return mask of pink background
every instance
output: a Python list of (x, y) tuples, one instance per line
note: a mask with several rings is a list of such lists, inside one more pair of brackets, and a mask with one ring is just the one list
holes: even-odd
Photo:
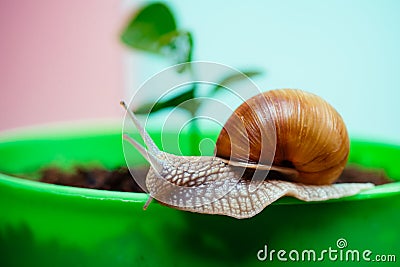
[(59, 121), (112, 117), (120, 116), (122, 112), (118, 104), (123, 94), (122, 56), (123, 46), (119, 43), (118, 34), (124, 22), (119, 1), (99, 0), (87, 0), (83, 1), (75, 0), (63, 1), (41, 0), (1, 0), (0, 8), (0, 130), (23, 126)]
[[(255, 81), (264, 90), (291, 87), (306, 90), (321, 96), (334, 106), (343, 116), (351, 136), (371, 140), (400, 143), (400, 124), (396, 122), (400, 113), (398, 102), (400, 95), (400, 53), (398, 48), (400, 44), (400, 1), (348, 1), (344, 0), (326, 1), (311, 0), (301, 1), (236, 1), (226, 10), (222, 24), (220, 10), (227, 8), (225, 2), (208, 0), (196, 1), (169, 0), (168, 4), (174, 9), (180, 26), (192, 31), (195, 38), (195, 59), (219, 62), (242, 70), (248, 66), (264, 70), (266, 74)], [(117, 102), (123, 97), (127, 99), (142, 81), (171, 64), (163, 59), (159, 60), (140, 53), (129, 52), (119, 41), (118, 35), (133, 7), (144, 1), (83, 0), (58, 1), (44, 0), (0, 0), (0, 130), (43, 123), (110, 117), (121, 119), (123, 114)], [(157, 99), (158, 95), (153, 90), (145, 96), (149, 99)]]

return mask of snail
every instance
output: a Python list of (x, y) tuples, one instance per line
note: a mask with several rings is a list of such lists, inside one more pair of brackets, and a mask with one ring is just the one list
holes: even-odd
[(287, 89), (280, 89), (261, 93), (249, 99), (237, 108), (228, 119), (216, 141), (215, 156), (179, 156), (160, 151), (134, 114), (124, 102), (120, 102), (142, 137), (147, 149), (125, 133), (123, 138), (134, 146), (149, 162), (151, 166), (146, 177), (146, 186), (150, 196), (144, 208), (148, 206), (153, 197), (163, 204), (177, 209), (200, 213), (225, 215), (240, 219), (252, 217), (261, 212), (264, 208), (283, 196), (290, 196), (306, 201), (320, 201), (353, 195), (363, 190), (373, 187), (371, 183), (344, 183), (333, 184), (345, 167), (349, 153), (349, 140), (347, 130), (342, 118), (334, 108), (319, 96), (301, 90)]

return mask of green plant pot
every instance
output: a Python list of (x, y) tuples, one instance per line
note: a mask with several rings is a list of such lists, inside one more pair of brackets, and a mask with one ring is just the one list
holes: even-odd
[[(369, 265), (396, 266), (394, 262), (372, 262), (376, 255), (395, 255), (400, 262), (400, 182), (380, 186), (345, 199), (314, 203), (306, 203), (287, 197), (268, 207), (260, 214), (250, 219), (238, 220), (223, 216), (204, 215), (178, 211), (153, 202), (145, 212), (142, 208), (147, 198), (146, 194), (115, 192), (68, 187), (42, 183), (0, 174), (0, 266), (248, 266), (287, 265), (285, 261), (278, 259), (278, 249), (287, 252), (281, 259), (287, 258), (289, 262), (293, 261), (289, 256), (291, 249), (299, 252), (299, 260), (291, 265), (320, 266), (363, 265), (362, 253), (366, 250), (371, 250)], [(44, 166), (57, 165), (66, 168), (76, 165), (102, 165), (109, 168), (125, 165), (121, 143), (121, 134), (117, 127), (107, 128), (76, 128), (67, 127), (56, 130), (45, 128), (0, 138), (0, 172), (12, 174), (33, 173)], [(400, 181), (400, 147), (376, 143), (352, 141), (350, 161), (367, 167), (384, 168), (390, 177)], [(360, 261), (345, 261), (347, 250), (359, 250)], [(337, 260), (330, 259), (328, 253), (321, 252), (330, 248), (337, 251)], [(347, 247), (340, 249), (336, 243), (341, 237), (347, 241)], [(163, 135), (163, 141), (175, 140), (176, 134), (168, 133)], [(306, 249), (316, 251), (315, 263), (312, 254), (309, 262)], [(269, 257), (262, 261), (266, 246), (268, 255), (274, 249), (273, 259)], [(188, 135), (179, 139), (182, 149), (188, 141)], [(160, 134), (152, 133), (156, 142), (160, 142)], [(145, 161), (137, 154), (138, 166)], [(296, 260), (296, 253), (292, 252), (291, 257)]]

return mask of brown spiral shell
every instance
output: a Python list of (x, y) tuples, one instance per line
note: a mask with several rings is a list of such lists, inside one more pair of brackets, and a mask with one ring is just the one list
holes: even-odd
[(216, 156), (234, 161), (245, 162), (297, 169), (298, 175), (286, 178), (290, 181), (316, 185), (331, 184), (339, 177), (347, 162), (349, 151), (349, 138), (343, 119), (333, 107), (319, 96), (301, 90), (287, 89), (281, 89), (264, 92), (251, 98), (236, 109), (223, 128), (216, 142)]

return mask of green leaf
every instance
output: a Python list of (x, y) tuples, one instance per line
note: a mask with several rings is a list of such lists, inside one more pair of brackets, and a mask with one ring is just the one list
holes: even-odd
[(135, 15), (122, 32), (121, 37), (122, 42), (131, 47), (149, 52), (158, 53), (160, 52), (159, 43), (160, 38), (166, 34), (176, 31), (177, 28), (174, 16), (170, 9), (164, 3), (153, 3), (142, 7)]
[(235, 72), (235, 73), (228, 75), (221, 80), (212, 90), (211, 93), (213, 94), (227, 86), (232, 83), (247, 79), (251, 77), (252, 77), (263, 74), (262, 73), (262, 71), (255, 70), (252, 70), (248, 71), (244, 71), (240, 73)]
[[(192, 114), (194, 114), (197, 109), (199, 105), (198, 101), (194, 99), (195, 97), (195, 90), (196, 86), (194, 84), (190, 89), (171, 98), (166, 100), (162, 100), (154, 104), (154, 102), (146, 103), (138, 107), (135, 111), (136, 114), (146, 114), (153, 113), (166, 108), (175, 107), (179, 107), (186, 110)], [(192, 99), (189, 104), (185, 104), (181, 105), (182, 103)]]
[[(179, 30), (166, 34), (160, 38), (158, 43), (161, 54), (167, 57), (172, 59), (175, 65), (176, 64), (191, 62), (192, 58), (193, 44), (193, 39), (191, 33), (186, 31), (180, 30)], [(177, 71), (181, 72), (189, 65), (185, 65)]]
[[(122, 42), (132, 48), (164, 56), (170, 59), (173, 64), (177, 64), (191, 62), (192, 58), (193, 44), (193, 38), (190, 32), (182, 30), (178, 30), (176, 24), (174, 16), (169, 8), (164, 3), (154, 3), (144, 7), (135, 15), (131, 21), (125, 28), (121, 36)], [(190, 65), (183, 65), (177, 72), (182, 72)]]

